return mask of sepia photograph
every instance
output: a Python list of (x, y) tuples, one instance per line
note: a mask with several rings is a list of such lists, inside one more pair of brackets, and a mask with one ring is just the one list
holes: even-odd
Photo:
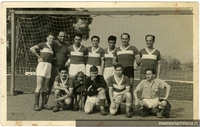
[(1, 63), (0, 68), (3, 75), (1, 77), (1, 124), (4, 126), (54, 126), (125, 126), (163, 126), (190, 125), (195, 126), (199, 125), (199, 70), (198, 59), (199, 35), (198, 31), (199, 25), (199, 6), (197, 2), (183, 2), (179, 3), (171, 2), (1, 2), (1, 51)]

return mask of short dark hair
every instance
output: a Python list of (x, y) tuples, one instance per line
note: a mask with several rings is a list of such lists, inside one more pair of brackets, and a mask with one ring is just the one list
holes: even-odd
[(47, 32), (46, 37), (49, 37), (49, 35), (55, 36), (53, 32)]
[(90, 72), (96, 72), (97, 71), (98, 73), (98, 68), (94, 65), (90, 68)]
[(145, 36), (145, 40), (147, 40), (147, 37), (150, 37), (148, 36), (152, 37), (153, 41), (155, 41), (155, 36), (150, 34), (149, 34)]
[(114, 67), (115, 69), (121, 67), (123, 71), (123, 65), (121, 64), (116, 64)]
[(74, 39), (77, 35), (77, 37), (81, 37), (82, 40), (83, 35), (80, 33), (75, 33), (74, 35)]
[(66, 70), (68, 73), (68, 68), (66, 67), (61, 67), (60, 69), (59, 67), (59, 72), (63, 71), (61, 70)]
[(94, 36), (91, 37), (91, 40), (93, 40), (93, 38), (97, 38), (100, 42), (100, 40), (99, 36), (94, 35)]
[(108, 37), (108, 41), (111, 40), (116, 41), (117, 39), (117, 37), (112, 35)]
[(147, 71), (151, 71), (153, 73), (151, 74), (156, 74), (156, 73), (155, 69), (151, 68), (147, 68), (145, 71), (146, 74)]
[(127, 35), (130, 40), (130, 35), (127, 33), (122, 33), (121, 35), (121, 39), (123, 35)]

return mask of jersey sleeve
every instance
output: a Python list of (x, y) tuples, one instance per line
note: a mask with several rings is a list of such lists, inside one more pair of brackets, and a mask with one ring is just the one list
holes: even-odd
[(125, 77), (125, 86), (130, 86), (130, 81), (128, 77), (126, 75)]
[(164, 89), (167, 83), (164, 81), (162, 80), (161, 79), (158, 87), (162, 89)]
[(40, 48), (38, 49), (43, 49), (44, 48), (44, 44), (46, 43), (40, 43), (36, 45)]
[(158, 52), (157, 61), (160, 62), (161, 62), (161, 55), (159, 50)]
[(135, 46), (134, 49), (134, 54), (137, 55), (139, 54), (139, 52), (137, 48)]
[(142, 91), (143, 87), (143, 82), (144, 84), (145, 80), (142, 80), (137, 86), (135, 90), (140, 91)]
[(56, 76), (54, 82), (57, 82), (57, 84), (59, 80), (59, 76)]

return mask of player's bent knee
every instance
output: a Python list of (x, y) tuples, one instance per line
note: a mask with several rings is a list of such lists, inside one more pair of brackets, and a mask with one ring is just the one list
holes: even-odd
[(90, 108), (85, 106), (84, 109), (85, 113), (88, 114), (92, 112), (92, 110)]
[(110, 108), (110, 113), (111, 115), (115, 115), (117, 111), (115, 110), (117, 109), (114, 109)]
[(67, 104), (67, 105), (72, 103), (72, 99), (70, 98), (66, 98), (65, 100), (65, 104)]
[(99, 94), (105, 94), (105, 89), (103, 89), (99, 91)]

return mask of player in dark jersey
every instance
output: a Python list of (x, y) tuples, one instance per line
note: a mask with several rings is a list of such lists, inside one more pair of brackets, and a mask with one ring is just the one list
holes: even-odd
[(59, 68), (63, 68), (68, 59), (68, 47), (69, 45), (64, 39), (66, 35), (64, 31), (60, 31), (58, 34), (57, 38), (58, 40), (54, 41), (56, 42), (52, 44), (52, 48), (54, 53), (54, 58), (55, 58), (52, 64), (51, 76), (50, 81), (48, 85), (47, 100), (48, 102), (48, 99), (51, 93), (52, 87), (54, 83), (55, 78), (59, 73)]

